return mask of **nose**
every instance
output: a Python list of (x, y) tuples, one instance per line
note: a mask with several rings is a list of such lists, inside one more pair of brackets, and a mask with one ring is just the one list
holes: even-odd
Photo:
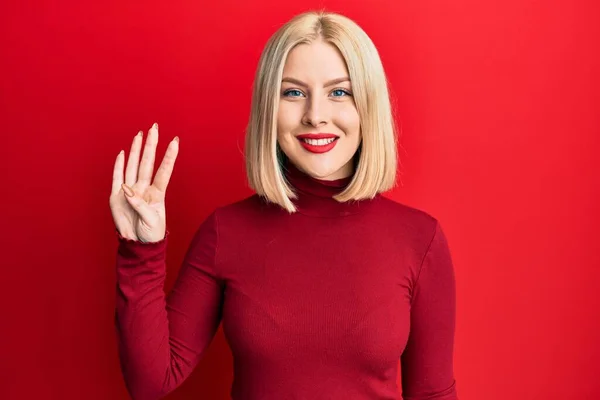
[(321, 99), (320, 100), (320, 96), (314, 96), (306, 102), (307, 106), (302, 122), (306, 125), (311, 125), (317, 127), (327, 123), (328, 121), (328, 107), (327, 100)]

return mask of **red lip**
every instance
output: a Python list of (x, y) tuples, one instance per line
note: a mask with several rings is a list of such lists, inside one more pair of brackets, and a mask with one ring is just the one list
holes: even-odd
[(327, 133), (307, 133), (303, 134), (297, 135), (297, 138), (310, 139), (321, 139), (336, 138), (340, 137), (338, 135)]
[[(312, 153), (320, 154), (325, 153), (331, 150), (336, 146), (339, 136), (332, 134), (324, 133), (312, 134), (303, 134), (296, 136), (303, 148)], [(335, 139), (331, 143), (324, 145), (312, 145), (301, 139), (331, 139), (331, 138)]]

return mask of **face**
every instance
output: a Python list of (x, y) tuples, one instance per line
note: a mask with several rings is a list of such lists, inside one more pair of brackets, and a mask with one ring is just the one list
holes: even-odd
[(310, 44), (300, 44), (290, 51), (284, 66), (277, 119), (277, 141), (282, 150), (293, 164), (302, 171), (318, 179), (333, 180), (348, 177), (353, 173), (353, 157), (359, 146), (361, 137), (359, 116), (355, 105), (348, 71), (344, 59), (335, 46), (323, 41), (317, 41)]

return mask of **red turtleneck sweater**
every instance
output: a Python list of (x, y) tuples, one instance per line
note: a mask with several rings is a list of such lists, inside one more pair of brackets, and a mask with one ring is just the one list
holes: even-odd
[[(333, 181), (321, 181), (310, 177), (292, 167), (287, 174), (290, 183), (299, 190), (298, 213), (290, 214), (276, 205), (266, 203), (256, 195), (216, 209), (200, 226), (192, 240), (172, 291), (164, 298), (165, 257), (169, 232), (161, 242), (143, 243), (123, 238), (118, 232), (116, 320), (122, 369), (127, 388), (134, 399), (158, 399), (175, 389), (189, 376), (210, 343), (221, 321), (234, 358), (234, 377), (230, 396), (236, 400), (279, 400), (283, 399), (372, 400), (394, 399), (417, 400), (457, 400), (456, 387), (453, 371), (453, 344), (455, 325), (455, 286), (453, 266), (446, 239), (438, 221), (428, 214), (378, 195), (373, 200), (339, 203), (330, 197), (346, 185), (350, 178)], [(399, 389), (397, 381), (399, 363), (402, 385)]]

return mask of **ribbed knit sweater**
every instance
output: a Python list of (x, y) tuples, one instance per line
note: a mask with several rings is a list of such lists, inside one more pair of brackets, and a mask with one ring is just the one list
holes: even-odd
[(455, 282), (453, 266), (446, 238), (438, 221), (427, 213), (379, 195), (372, 199), (342, 203), (331, 198), (348, 184), (351, 178), (328, 181), (312, 178), (291, 165), (285, 176), (300, 195), (294, 201), (300, 211), (292, 214), (256, 195), (217, 208), (201, 223), (192, 239), (171, 291), (165, 297), (166, 254), (169, 230), (161, 242), (145, 243), (123, 238), (118, 232), (116, 322), (122, 371), (128, 390), (135, 400), (158, 399), (175, 389), (189, 376), (211, 342), (220, 324), (233, 354), (234, 366), (231, 396), (234, 400), (328, 399), (388, 400), (458, 400), (453, 370), (453, 347), (455, 324)]

